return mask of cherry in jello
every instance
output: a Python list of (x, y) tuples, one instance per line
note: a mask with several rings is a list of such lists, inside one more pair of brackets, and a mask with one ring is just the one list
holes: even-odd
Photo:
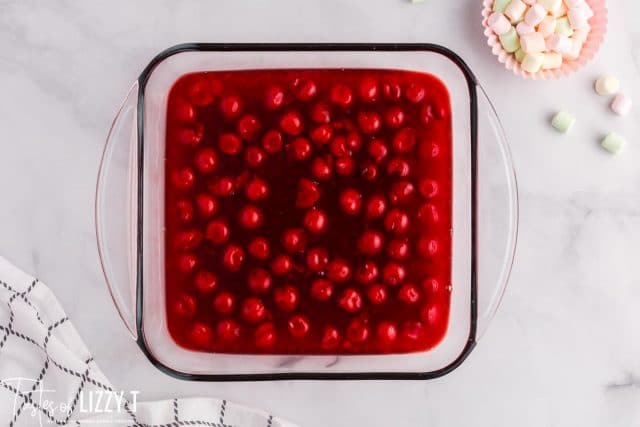
[(210, 72), (185, 75), (174, 84), (168, 99), (166, 150), (166, 293), (168, 328), (173, 339), (184, 348), (213, 352), (273, 354), (368, 354), (424, 351), (436, 345), (446, 333), (449, 311), (451, 270), (452, 138), (449, 94), (440, 80), (428, 74), (391, 70), (350, 70), (312, 69)]

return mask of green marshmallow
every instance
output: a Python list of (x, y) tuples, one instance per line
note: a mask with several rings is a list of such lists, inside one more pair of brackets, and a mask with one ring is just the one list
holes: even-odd
[(601, 146), (606, 150), (613, 154), (619, 153), (623, 148), (626, 143), (625, 139), (620, 135), (614, 132), (612, 132), (605, 136), (605, 138), (601, 142)]
[(512, 0), (494, 0), (493, 9), (494, 13), (495, 12), (503, 13), (506, 8), (511, 1)]
[(499, 36), (500, 41), (505, 51), (509, 53), (513, 53), (517, 51), (520, 47), (520, 42), (519, 37), (514, 27), (512, 26), (508, 32)]
[(565, 111), (559, 111), (553, 118), (551, 122), (552, 127), (556, 129), (558, 132), (565, 133), (571, 129), (575, 123), (575, 117), (571, 114)]
[(525, 57), (526, 55), (526, 54), (522, 48), (519, 48), (515, 53), (515, 57), (517, 61), (521, 63)]
[(565, 16), (560, 18), (556, 19), (556, 24), (555, 33), (561, 35), (569, 37), (573, 35), (573, 30), (570, 24), (569, 18)]

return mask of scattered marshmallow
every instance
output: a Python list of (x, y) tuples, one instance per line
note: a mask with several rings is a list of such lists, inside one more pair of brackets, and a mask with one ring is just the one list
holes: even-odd
[(517, 24), (516, 29), (518, 35), (522, 36), (526, 34), (530, 34), (534, 32), (535, 32), (535, 27), (532, 26), (528, 24), (524, 21), (522, 21)]
[(514, 53), (521, 47), (519, 37), (513, 26), (508, 32), (499, 36), (500, 41), (502, 45), (506, 52), (510, 53)]
[(545, 39), (541, 34), (537, 32), (532, 33), (523, 35), (520, 39), (520, 43), (523, 49), (526, 53), (530, 53), (543, 52), (546, 47)]
[(544, 54), (540, 52), (536, 52), (532, 53), (527, 53), (523, 59), (521, 65), (522, 69), (527, 72), (532, 73), (537, 73), (541, 69), (544, 62)]
[(596, 80), (595, 85), (595, 90), (599, 95), (604, 96), (612, 95), (618, 92), (620, 85), (620, 81), (616, 77), (610, 76), (602, 76)]
[(613, 154), (617, 154), (623, 149), (626, 142), (624, 138), (620, 135), (614, 132), (609, 132), (601, 142), (601, 146), (606, 150)]
[(512, 0), (505, 9), (504, 14), (512, 21), (510, 22), (514, 24), (521, 21), (523, 19), (524, 15), (527, 10), (527, 5), (521, 0)]
[(630, 111), (632, 107), (632, 100), (623, 93), (618, 93), (614, 98), (610, 106), (611, 110), (618, 115), (622, 116), (626, 116)]
[(546, 17), (547, 13), (546, 9), (540, 4), (536, 4), (530, 7), (524, 16), (524, 22), (529, 25), (533, 27), (537, 26), (542, 20)]
[(538, 32), (540, 33), (546, 38), (548, 37), (555, 32), (557, 20), (553, 17), (552, 16), (548, 16), (543, 19), (543, 21), (539, 24), (538, 28)]
[(504, 14), (497, 12), (493, 12), (489, 17), (487, 22), (490, 28), (498, 35), (504, 34), (509, 31), (512, 27), (510, 21), (506, 18)]
[(576, 120), (574, 116), (568, 112), (564, 111), (559, 111), (561, 112), (556, 113), (552, 119), (551, 124), (553, 128), (562, 133), (567, 133), (574, 125)]

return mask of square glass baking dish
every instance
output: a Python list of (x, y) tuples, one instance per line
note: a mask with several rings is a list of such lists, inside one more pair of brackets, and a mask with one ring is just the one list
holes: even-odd
[[(96, 201), (96, 231), (101, 262), (113, 300), (128, 329), (150, 361), (164, 372), (183, 379), (200, 380), (337, 379), (425, 379), (441, 376), (456, 368), (471, 352), (496, 310), (507, 283), (515, 251), (518, 211), (515, 174), (505, 137), (494, 109), (469, 68), (457, 55), (443, 47), (426, 44), (184, 44), (167, 49), (152, 60), (134, 84), (115, 119), (107, 139), (98, 179)], [(440, 343), (428, 351), (404, 354), (362, 355), (253, 355), (208, 353), (189, 350), (177, 345), (168, 333), (165, 305), (164, 279), (164, 165), (167, 100), (172, 85), (184, 74), (200, 71), (270, 69), (285, 68), (387, 69), (410, 70), (433, 74), (445, 84), (450, 93), (453, 137), (452, 276), (451, 306), (447, 333)]]

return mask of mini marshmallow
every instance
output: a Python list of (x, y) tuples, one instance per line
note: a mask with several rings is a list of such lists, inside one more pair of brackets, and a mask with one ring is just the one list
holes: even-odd
[(554, 33), (556, 26), (556, 20), (553, 16), (548, 16), (543, 19), (543, 21), (539, 24), (538, 28), (538, 32), (541, 33), (544, 38), (546, 38), (550, 36), (550, 35)]
[(558, 19), (557, 18), (556, 24), (555, 33), (569, 37), (573, 34), (574, 30), (572, 28), (568, 18), (565, 16)]
[(560, 8), (563, 0), (538, 0), (538, 4), (542, 5), (548, 12), (552, 14), (557, 12)]
[(511, 21), (511, 23), (516, 23), (522, 20), (524, 14), (528, 6), (521, 0), (512, 0), (509, 4), (505, 9), (504, 13)]
[(537, 26), (547, 15), (547, 11), (543, 6), (539, 4), (535, 4), (527, 11), (524, 17), (524, 22), (533, 27)]
[(620, 135), (614, 132), (609, 132), (601, 142), (601, 146), (606, 150), (613, 154), (617, 154), (623, 149), (626, 142), (624, 138)]
[(511, 53), (517, 51), (520, 47), (520, 42), (519, 37), (515, 29), (516, 28), (511, 27), (509, 31), (504, 34), (499, 36), (500, 41), (502, 45), (506, 52)]
[(574, 116), (568, 112), (564, 111), (560, 111), (552, 117), (551, 123), (552, 127), (558, 131), (558, 132), (565, 133), (569, 131), (572, 128), (576, 121)]
[(523, 59), (521, 65), (522, 69), (527, 72), (532, 73), (537, 73), (541, 68), (544, 61), (544, 54), (539, 52), (534, 53), (527, 53)]
[(546, 46), (544, 37), (538, 32), (523, 35), (520, 39), (520, 43), (524, 51), (529, 54), (537, 52), (543, 52)]
[(566, 36), (555, 33), (545, 40), (547, 49), (554, 52), (563, 53), (567, 52), (572, 48), (572, 43), (570, 39)]
[(517, 23), (516, 29), (517, 33), (521, 36), (535, 32), (535, 28), (531, 26), (524, 21)]
[(521, 48), (520, 48), (514, 53), (516, 60), (520, 63), (521, 63), (526, 55), (526, 52)]
[(489, 26), (497, 35), (501, 35), (509, 31), (511, 24), (507, 18), (503, 14), (498, 12), (493, 12), (489, 17), (487, 22)]
[(585, 2), (584, 0), (564, 0), (564, 2), (569, 9), (582, 6)]
[(504, 13), (505, 9), (510, 2), (512, 0), (494, 0), (493, 7), (493, 11), (495, 12)]
[(583, 43), (585, 42), (589, 34), (589, 29), (578, 29), (574, 31), (571, 37), (572, 39), (577, 40)]
[(545, 53), (543, 62), (542, 69), (556, 69), (562, 66), (563, 59), (561, 54), (553, 52), (554, 53)]
[(599, 95), (603, 96), (607, 96), (612, 95), (618, 92), (620, 85), (620, 81), (616, 77), (610, 76), (602, 76), (596, 80), (595, 85), (595, 90)]
[(564, 58), (570, 60), (576, 60), (580, 55), (583, 45), (583, 43), (577, 40), (570, 39), (571, 41), (571, 46), (568, 51), (562, 52)]
[(564, 2), (561, 2), (560, 7), (556, 10), (552, 12), (552, 16), (556, 17), (556, 18), (564, 16), (567, 14), (568, 10)]
[(537, 0), (523, 0), (523, 2), (530, 6), (532, 6), (536, 4), (537, 4)]
[(592, 9), (587, 2), (583, 2), (582, 6), (580, 6), (585, 12), (585, 14), (588, 20), (594, 16), (594, 13)]
[(568, 16), (569, 21), (572, 29), (585, 29), (589, 27), (587, 15), (584, 8), (574, 8), (569, 11)]
[(622, 93), (618, 93), (614, 98), (610, 106), (611, 110), (618, 115), (622, 116), (626, 116), (630, 111), (632, 107), (632, 103), (631, 99)]

